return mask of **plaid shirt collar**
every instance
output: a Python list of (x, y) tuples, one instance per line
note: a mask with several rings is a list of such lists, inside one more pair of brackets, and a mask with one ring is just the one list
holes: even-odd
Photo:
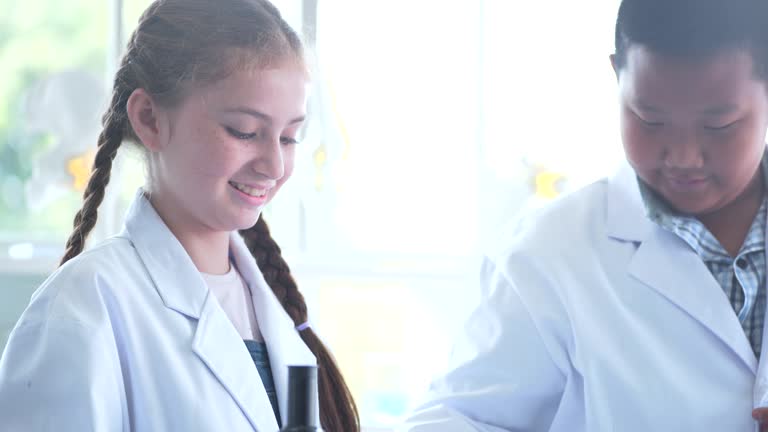
[[(644, 182), (638, 176), (638, 183), (647, 217), (657, 225), (679, 236), (705, 261), (729, 261), (733, 259), (701, 222), (694, 217), (681, 214), (673, 209), (665, 202)], [(765, 249), (766, 215), (768, 204), (765, 197), (738, 255)], [(760, 169), (762, 173), (764, 184), (768, 186), (768, 152), (761, 161)]]

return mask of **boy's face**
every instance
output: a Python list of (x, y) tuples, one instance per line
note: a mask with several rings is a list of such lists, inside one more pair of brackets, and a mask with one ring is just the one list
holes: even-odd
[(765, 138), (768, 125), (768, 95), (765, 82), (756, 77), (751, 56), (746, 51), (732, 50), (701, 60), (664, 57), (638, 45), (629, 48), (625, 67), (617, 71), (620, 97), (622, 139), (627, 158), (639, 177), (676, 209), (686, 214), (703, 215), (719, 210), (737, 199), (753, 181), (759, 181), (759, 165), (765, 149)]

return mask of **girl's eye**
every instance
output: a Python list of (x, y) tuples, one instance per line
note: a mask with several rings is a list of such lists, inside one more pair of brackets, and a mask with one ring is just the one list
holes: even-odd
[(226, 131), (232, 136), (235, 138), (242, 140), (249, 140), (255, 138), (257, 135), (257, 133), (247, 133), (241, 132), (233, 128), (229, 127), (225, 127)]
[(284, 136), (280, 138), (281, 143), (287, 145), (298, 144), (298, 140), (294, 138)]

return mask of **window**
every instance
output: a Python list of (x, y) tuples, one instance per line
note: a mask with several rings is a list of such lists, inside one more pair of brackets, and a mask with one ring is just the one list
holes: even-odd
[(80, 202), (80, 196), (88, 170), (89, 152), (98, 132), (95, 128), (104, 102), (105, 89), (103, 80), (106, 64), (108, 3), (79, 0), (63, 3), (50, 0), (41, 0), (33, 2), (6, 2), (0, 22), (3, 35), (0, 39), (0, 65), (4, 72), (0, 87), (0, 243), (6, 245), (3, 256), (23, 260), (32, 256), (50, 260), (61, 255), (61, 245), (71, 229), (73, 215)]
[[(476, 259), (485, 243), (494, 239), (500, 225), (527, 203), (547, 200), (608, 173), (621, 156), (613, 77), (607, 57), (611, 50), (615, 3), (547, 2), (392, 0), (386, 2), (281, 0), (275, 2), (294, 29), (315, 28), (313, 91), (306, 139), (298, 147), (295, 175), (265, 214), (307, 300), (313, 324), (334, 352), (356, 398), (365, 427), (391, 427), (420, 399), (431, 377), (445, 366), (452, 340), (478, 296)], [(0, 19), (0, 66), (5, 73), (0, 87), (0, 247), (0, 269), (46, 274), (55, 267), (80, 199), (118, 55), (149, 0), (75, 0), (67, 1), (8, 2)], [(116, 232), (137, 187), (145, 182), (141, 158), (121, 151), (115, 165), (107, 200), (100, 210), (98, 240)], [(316, 5), (316, 16), (301, 7)]]
[[(279, 197), (270, 216), (281, 243), (289, 251), (289, 261), (308, 301), (314, 323), (335, 354), (359, 405), (365, 427), (394, 425), (422, 395), (432, 374), (446, 364), (451, 335), (461, 322), (467, 304), (474, 301), (472, 258), (477, 248), (477, 211), (480, 66), (478, 60), (480, 9), (474, 4), (434, 1), (373, 3), (341, 1), (319, 4), (316, 29), (314, 89), (310, 110), (311, 122), (289, 192)], [(442, 20), (430, 21), (426, 32), (423, 16), (432, 16), (439, 9)], [(462, 32), (453, 30), (461, 22)]]
[(367, 425), (390, 426), (421, 400), (430, 378), (445, 366), (452, 338), (478, 297), (476, 258), (486, 242), (494, 240), (501, 225), (524, 206), (544, 202), (611, 172), (621, 157), (615, 102), (615, 81), (607, 58), (612, 49), (613, 5), (560, 2), (551, 3), (408, 1), (377, 3), (340, 0), (320, 3), (317, 31), (318, 75), (323, 131), (305, 146), (305, 164), (294, 181), (301, 184), (302, 246), (295, 259), (297, 276), (310, 297), (321, 332), (327, 337), (345, 371)]

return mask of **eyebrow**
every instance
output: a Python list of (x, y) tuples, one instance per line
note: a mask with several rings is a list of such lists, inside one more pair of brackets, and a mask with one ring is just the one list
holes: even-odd
[(663, 112), (659, 109), (652, 106), (639, 101), (637, 101), (633, 104), (637, 107), (636, 108), (644, 112), (653, 113), (661, 113)]
[[(268, 115), (256, 110), (244, 107), (235, 107), (237, 108), (228, 109), (223, 112), (228, 113), (237, 113), (246, 114), (257, 118), (265, 121), (270, 124), (273, 122), (273, 119)], [(303, 122), (306, 118), (306, 116), (301, 116), (291, 120), (288, 124), (294, 124)]]
[(636, 109), (644, 112), (657, 114), (665, 112), (661, 109), (656, 107), (640, 97), (634, 97), (629, 100), (629, 105)]
[[(719, 105), (708, 108), (701, 111), (700, 110), (700, 114), (711, 116), (718, 116), (732, 113), (739, 110), (739, 107), (737, 105), (728, 103), (728, 104)], [(642, 101), (635, 101), (635, 106), (640, 110), (649, 113), (662, 114), (664, 111), (646, 103)]]
[(725, 104), (723, 105), (715, 106), (702, 111), (702, 115), (703, 114), (714, 116), (729, 114), (733, 112), (738, 111), (739, 107), (733, 104)]

